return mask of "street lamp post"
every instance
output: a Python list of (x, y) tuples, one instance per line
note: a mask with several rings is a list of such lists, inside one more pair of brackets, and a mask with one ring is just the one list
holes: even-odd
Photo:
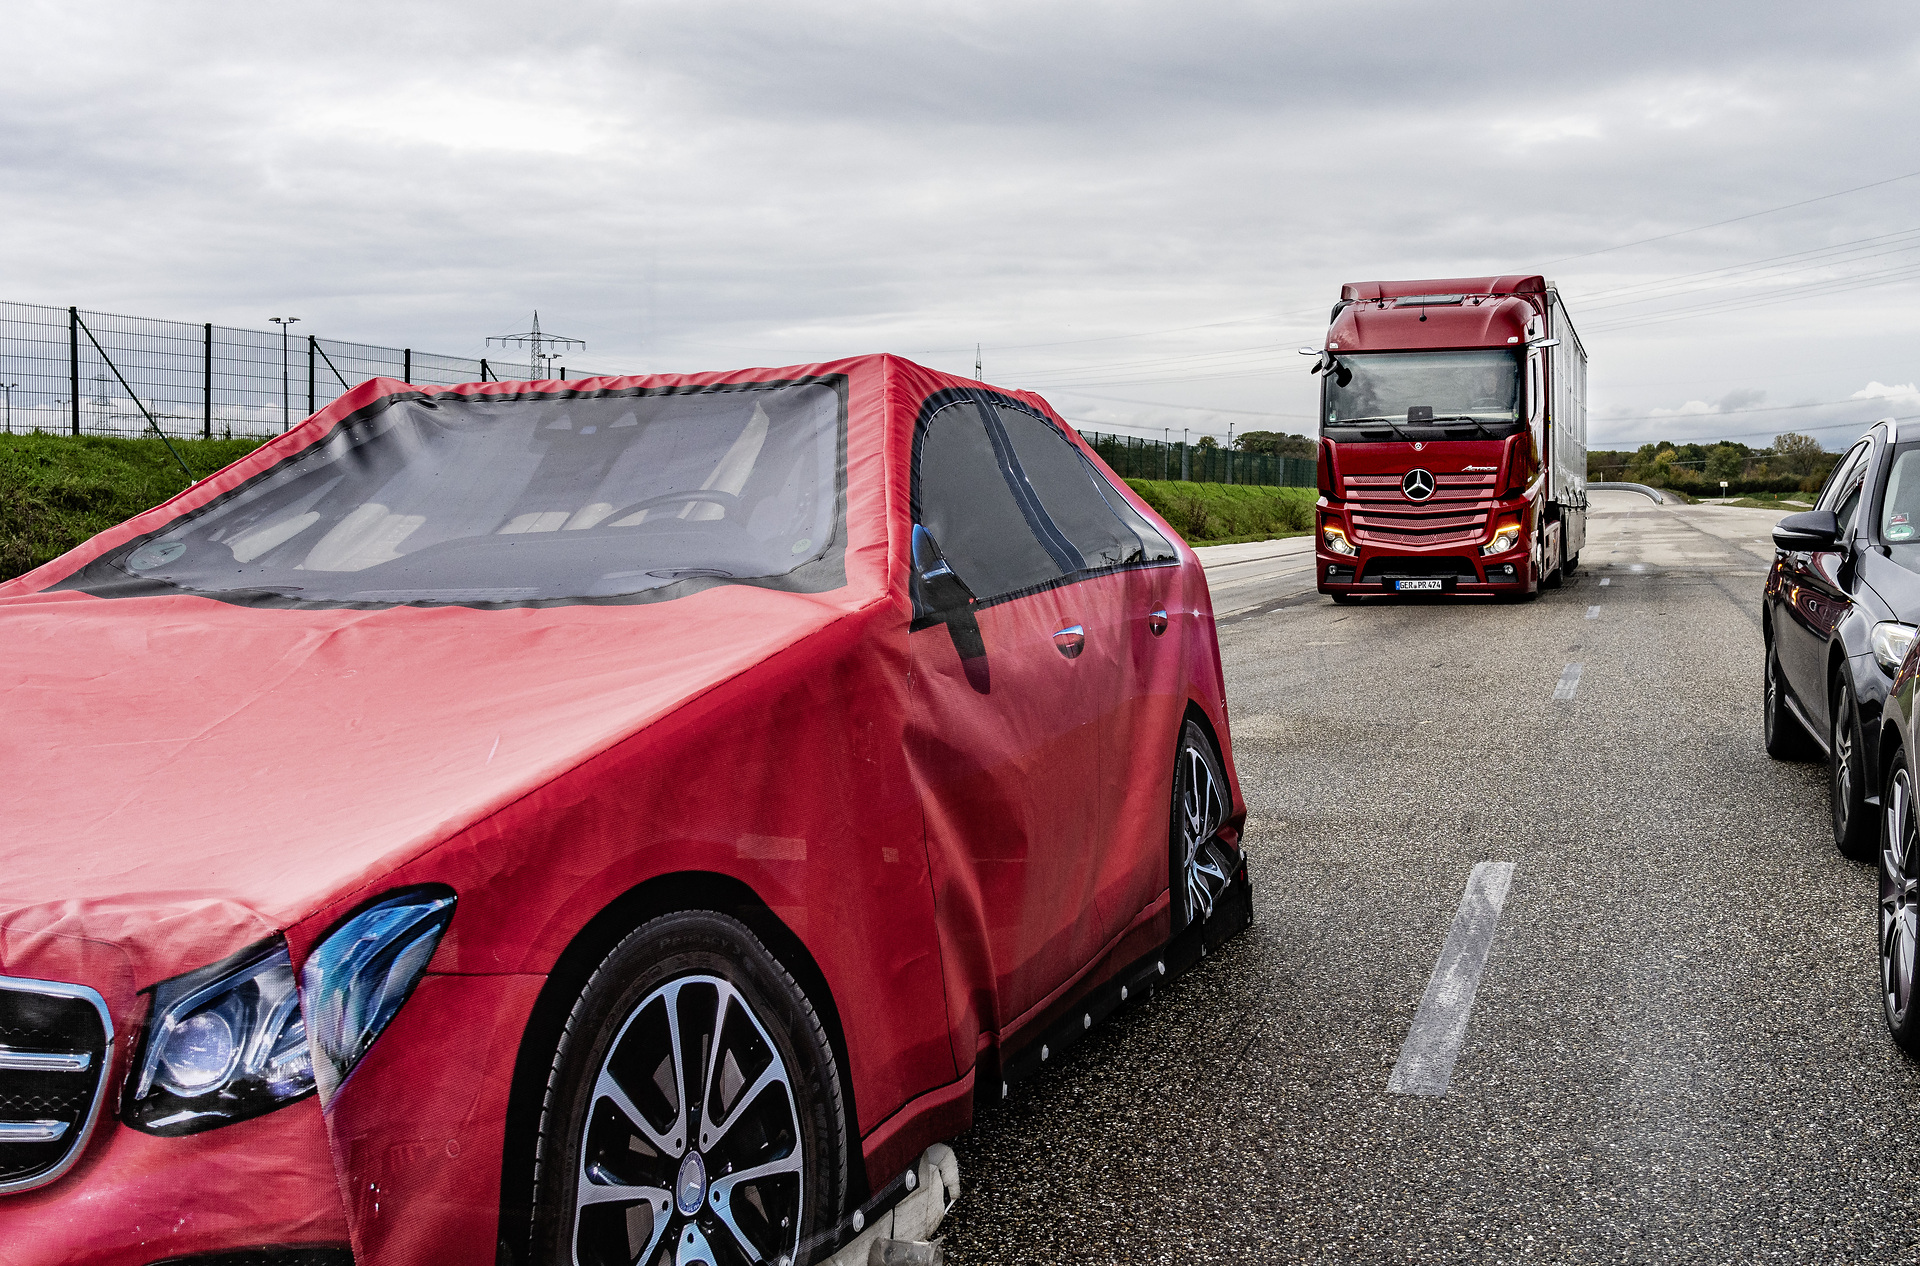
[(269, 318), (271, 322), (280, 326), (282, 336), (283, 422), (283, 433), (290, 428), (290, 397), (288, 351), (289, 326), (302, 318), (276, 316)]

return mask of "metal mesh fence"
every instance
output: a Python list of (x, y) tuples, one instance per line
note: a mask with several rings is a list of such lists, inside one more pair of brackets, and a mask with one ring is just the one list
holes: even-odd
[(276, 434), (370, 377), (387, 376), (421, 384), (444, 385), (488, 379), (525, 379), (534, 375), (526, 362), (469, 359), (330, 339), (0, 301), (0, 386), (6, 430), (133, 436), (156, 427), (174, 438)]
[(1154, 441), (1138, 437), (1083, 431), (1083, 438), (1119, 476), (1130, 478), (1274, 486), (1313, 486), (1317, 483), (1316, 460), (1236, 451), (1230, 449)]

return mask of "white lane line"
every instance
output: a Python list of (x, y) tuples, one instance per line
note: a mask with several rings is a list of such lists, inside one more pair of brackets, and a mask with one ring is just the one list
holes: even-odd
[(1637, 563), (1631, 564), (1629, 568), (1630, 572), (1639, 573), (1646, 571), (1646, 565)]
[(1470, 1019), (1477, 990), (1511, 882), (1515, 864), (1509, 862), (1480, 862), (1473, 867), (1468, 884), (1388, 1084), (1388, 1093), (1440, 1098), (1446, 1095)]
[(1587, 608), (1586, 619), (1598, 619), (1600, 612), (1600, 607), (1596, 605), (1591, 605)]
[(1602, 578), (1599, 583), (1601, 587), (1606, 587), (1611, 585), (1611, 578)]
[(1569, 701), (1573, 699), (1584, 667), (1576, 663), (1569, 663), (1564, 669), (1553, 692), (1553, 699), (1557, 701)]

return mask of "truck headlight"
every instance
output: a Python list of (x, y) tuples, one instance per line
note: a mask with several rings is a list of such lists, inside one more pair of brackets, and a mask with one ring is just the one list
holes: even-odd
[(1335, 554), (1350, 556), (1357, 554), (1357, 548), (1351, 544), (1342, 528), (1334, 525), (1328, 525), (1323, 528), (1323, 539), (1328, 549)]
[(285, 943), (277, 936), (211, 966), (165, 981), (153, 988), (153, 1017), (131, 1075), (124, 1117), (129, 1125), (155, 1135), (174, 1136), (191, 1134), (264, 1114), (313, 1093), (315, 1081), (294, 975)]
[(323, 1103), (330, 1103), (341, 1084), (392, 1019), (417, 984), (452, 918), (455, 896), (451, 889), (433, 885), (390, 893), (349, 917), (317, 945), (301, 969), (301, 994), (307, 1015), (314, 1073)]
[(1501, 524), (1497, 527), (1491, 540), (1481, 547), (1482, 556), (1489, 556), (1505, 552), (1513, 548), (1520, 537), (1520, 527), (1518, 523), (1509, 521)]
[(1906, 657), (1918, 631), (1915, 626), (1897, 622), (1887, 621), (1878, 623), (1871, 630), (1870, 640), (1874, 656), (1882, 668), (1890, 674), (1897, 674)]

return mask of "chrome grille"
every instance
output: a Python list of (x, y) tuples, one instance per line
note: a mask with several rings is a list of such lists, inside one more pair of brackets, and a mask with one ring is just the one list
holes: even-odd
[(1477, 540), (1484, 534), (1493, 504), (1497, 473), (1435, 473), (1434, 496), (1423, 502), (1410, 501), (1401, 490), (1402, 474), (1348, 475), (1343, 481), (1351, 521), (1358, 541), (1394, 546), (1455, 544)]
[(0, 976), (0, 1193), (24, 1190), (54, 1181), (77, 1160), (99, 1112), (113, 1036), (108, 1010), (99, 994), (83, 986)]

